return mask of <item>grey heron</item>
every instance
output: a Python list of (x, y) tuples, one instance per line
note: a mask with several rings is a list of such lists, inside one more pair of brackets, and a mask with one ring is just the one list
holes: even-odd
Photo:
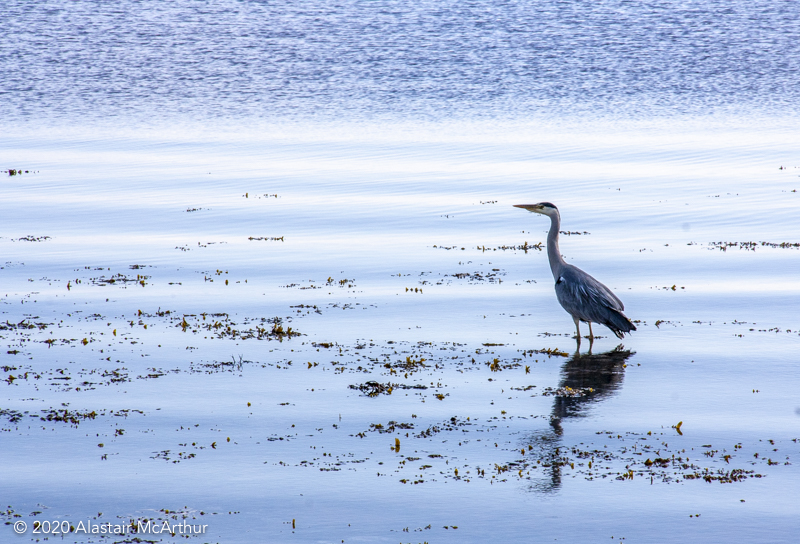
[(599, 323), (608, 327), (621, 340), (626, 333), (636, 329), (635, 325), (623, 314), (624, 306), (620, 299), (607, 287), (585, 272), (576, 267), (565, 262), (560, 253), (558, 242), (560, 226), (560, 215), (556, 206), (547, 201), (535, 204), (522, 204), (513, 206), (547, 216), (552, 220), (547, 239), (547, 252), (550, 266), (555, 282), (555, 290), (559, 303), (572, 317), (576, 327), (577, 341), (580, 345), (581, 339), (579, 323), (582, 321), (588, 323), (590, 343), (594, 340), (591, 323)]

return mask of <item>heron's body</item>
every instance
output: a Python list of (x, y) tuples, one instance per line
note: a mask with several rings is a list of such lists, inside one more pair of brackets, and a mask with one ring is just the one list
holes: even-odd
[(620, 299), (608, 288), (590, 275), (576, 267), (565, 262), (559, 251), (558, 240), (560, 225), (560, 215), (557, 208), (552, 204), (544, 202), (539, 204), (514, 206), (550, 217), (551, 225), (547, 241), (547, 250), (550, 266), (555, 282), (555, 289), (558, 301), (567, 312), (572, 316), (576, 326), (577, 338), (580, 344), (580, 320), (589, 324), (590, 340), (593, 340), (592, 323), (599, 323), (606, 326), (619, 338), (623, 338), (625, 333), (637, 329), (623, 313), (624, 306)]

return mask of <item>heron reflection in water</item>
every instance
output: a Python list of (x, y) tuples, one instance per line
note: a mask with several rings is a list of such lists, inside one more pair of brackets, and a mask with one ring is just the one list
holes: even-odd
[(616, 394), (621, 388), (623, 382), (626, 362), (635, 352), (624, 349), (621, 345), (613, 350), (597, 355), (589, 353), (582, 355), (578, 352), (563, 365), (558, 388), (556, 392), (550, 418), (550, 429), (531, 435), (526, 442), (534, 448), (530, 453), (542, 459), (545, 476), (532, 481), (532, 491), (551, 492), (558, 490), (561, 486), (563, 461), (562, 448), (563, 422), (571, 418), (585, 417), (592, 406)]

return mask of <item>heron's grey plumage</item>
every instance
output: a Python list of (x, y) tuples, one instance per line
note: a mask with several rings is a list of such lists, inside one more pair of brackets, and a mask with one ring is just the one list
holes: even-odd
[(555, 289), (558, 301), (567, 312), (572, 316), (576, 326), (578, 342), (580, 342), (579, 321), (589, 323), (590, 339), (593, 339), (591, 323), (599, 323), (606, 326), (619, 338), (623, 338), (625, 333), (637, 329), (623, 313), (624, 306), (620, 299), (609, 289), (590, 275), (576, 267), (565, 262), (559, 251), (558, 240), (560, 225), (560, 215), (556, 206), (548, 202), (529, 205), (514, 205), (529, 211), (546, 215), (551, 218), (551, 225), (547, 240), (547, 250), (550, 266), (555, 282)]

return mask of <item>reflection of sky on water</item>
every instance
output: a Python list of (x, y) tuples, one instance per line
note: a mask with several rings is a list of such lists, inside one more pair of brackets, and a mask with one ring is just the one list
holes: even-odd
[(247, 121), (267, 117), (295, 119), (387, 118), (392, 119), (484, 118), (626, 118), (646, 120), (656, 116), (765, 113), (778, 116), (797, 113), (798, 95), (795, 74), (800, 71), (795, 46), (799, 26), (791, 2), (716, 1), (660, 4), (617, 2), (565, 3), (554, 0), (493, 3), (483, 2), (353, 2), (331, 5), (323, 0), (207, 3), (184, 0), (167, 4), (152, 1), (108, 3), (84, 0), (70, 2), (68, 10), (59, 2), (6, 1), (2, 4), (6, 32), (0, 38), (0, 63), (7, 88), (0, 110), (10, 122), (33, 117), (85, 122), (106, 117), (129, 116), (149, 124), (161, 119), (203, 118), (210, 124), (232, 117)]
[[(797, 242), (797, 18), (789, 2), (2, 2), (0, 168), (34, 169), (37, 173), (3, 178), (0, 204), (0, 322), (19, 323), (26, 318), (53, 324), (36, 338), (61, 337), (70, 343), (50, 345), (4, 331), (1, 367), (33, 365), (51, 375), (62, 369), (73, 375), (57, 392), (40, 380), (2, 379), (0, 409), (142, 409), (126, 420), (123, 435), (103, 416), (80, 426), (4, 431), (2, 497), (20, 513), (42, 510), (57, 516), (140, 514), (177, 506), (240, 514), (216, 517), (214, 540), (249, 543), (266, 535), (277, 541), (796, 541), (796, 505), (775, 498), (791, 496), (798, 487), (797, 457), (798, 250), (759, 246), (755, 251), (712, 249), (710, 242)], [(310, 342), (335, 342), (346, 347), (365, 340), (380, 346), (372, 356), (429, 341), (437, 353), (498, 347), (492, 356), (511, 364), (522, 350), (571, 347), (572, 319), (557, 305), (544, 252), (501, 248), (543, 241), (546, 227), (510, 207), (517, 202), (554, 201), (562, 212), (563, 229), (591, 233), (567, 238), (560, 245), (567, 261), (602, 279), (624, 301), (639, 330), (625, 342), (634, 352), (609, 350), (617, 341), (606, 337), (594, 343), (598, 355), (572, 356), (558, 371), (556, 359), (531, 363), (531, 375), (516, 366), (490, 375), (479, 359), (472, 368), (443, 357), (424, 383), (447, 396), (425, 400), (404, 391), (372, 399), (353, 395), (346, 385), (371, 379), (400, 380), (398, 376), (334, 374), (332, 359), (350, 368), (364, 360), (345, 349), (345, 355), (317, 352)], [(741, 465), (756, 453), (795, 464), (759, 466), (769, 477), (728, 485), (637, 486), (639, 480), (616, 484), (622, 451), (652, 429), (649, 445), (667, 441), (676, 456), (710, 443)], [(476, 470), (519, 457), (519, 442), (556, 461), (569, 445), (597, 443), (596, 432), (615, 432), (606, 481), (555, 464), (531, 472), (534, 491), (522, 494), (510, 473), (466, 482)], [(276, 344), (207, 339), (137, 314), (229, 312), (233, 320), (294, 315), (291, 324), (307, 336)], [(156, 378), (76, 392), (78, 372), (200, 368), (240, 357), (292, 368), (252, 365), (222, 374), (170, 373)], [(375, 422), (413, 422), (419, 430), (456, 416), (477, 423), (427, 440), (399, 434), (402, 452), (391, 452), (392, 436), (355, 437)], [(411, 487), (398, 482), (400, 456), (423, 462), (426, 483)], [(127, 345), (109, 346), (102, 354), (79, 341), (116, 329)], [(147, 284), (96, 286), (93, 276), (148, 275)], [(327, 279), (355, 278), (355, 289), (309, 289)], [(152, 458), (161, 450), (199, 454), (176, 465)], [(463, 462), (462, 481), (427, 478)], [(503, 282), (466, 281), (455, 274), (493, 273)], [(298, 464), (320, 458), (341, 471), (324, 472)], [(541, 396), (542, 388), (580, 395)], [(321, 313), (296, 311), (300, 304), (320, 308)], [(249, 237), (281, 237), (282, 241), (251, 241)], [(407, 535), (403, 527), (434, 529)], [(670, 427), (683, 420), (684, 437)]]

